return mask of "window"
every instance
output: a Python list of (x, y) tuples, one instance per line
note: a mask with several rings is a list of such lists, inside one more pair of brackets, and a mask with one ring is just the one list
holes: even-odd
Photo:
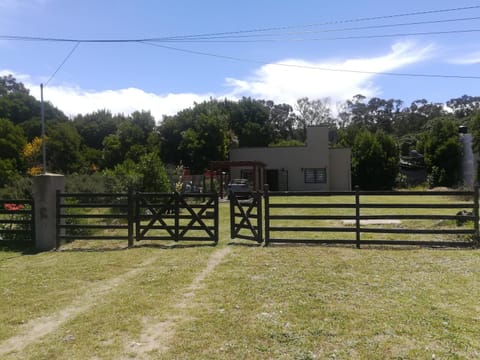
[(305, 169), (304, 170), (304, 183), (307, 184), (327, 183), (327, 175), (326, 168), (307, 168)]

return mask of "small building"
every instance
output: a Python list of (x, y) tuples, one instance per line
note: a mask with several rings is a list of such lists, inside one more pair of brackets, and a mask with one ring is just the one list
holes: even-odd
[[(329, 128), (322, 126), (315, 126), (307, 128), (307, 140), (305, 146), (285, 147), (274, 147), (236, 148), (230, 150), (230, 162), (235, 165), (230, 168), (230, 178), (246, 178), (253, 184), (268, 184), (271, 191), (351, 191), (351, 150), (347, 148), (329, 148)], [(263, 167), (241, 166), (242, 162), (246, 164), (262, 164)]]

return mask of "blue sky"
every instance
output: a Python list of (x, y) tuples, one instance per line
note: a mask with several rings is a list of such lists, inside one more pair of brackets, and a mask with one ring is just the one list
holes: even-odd
[[(286, 1), (260, 0), (228, 1), (224, 0), (204, 1), (183, 0), (149, 1), (0, 0), (0, 76), (11, 73), (30, 88), (33, 95), (39, 97), (39, 84), (49, 82), (45, 88), (45, 98), (70, 115), (106, 108), (115, 113), (149, 109), (159, 122), (164, 114), (170, 115), (197, 102), (213, 97), (237, 99), (243, 95), (293, 104), (299, 97), (330, 98), (332, 106), (359, 93), (368, 97), (397, 98), (408, 104), (415, 99), (423, 98), (439, 103), (465, 94), (480, 96), (480, 9), (478, 1), (341, 1), (328, 2), (308, 0)], [(80, 43), (56, 74), (52, 76), (77, 43), (73, 42), (18, 41), (7, 38), (13, 36), (73, 39), (145, 39), (217, 33), (230, 33), (219, 37), (187, 38), (158, 42), (112, 43)], [(448, 76), (439, 77), (393, 76), (380, 73), (393, 73)], [(427, 13), (408, 16), (398, 15), (419, 12)], [(465, 7), (473, 7), (467, 10), (452, 10)], [(448, 77), (452, 75), (477, 79)], [(433, 12), (447, 9), (452, 11)]]

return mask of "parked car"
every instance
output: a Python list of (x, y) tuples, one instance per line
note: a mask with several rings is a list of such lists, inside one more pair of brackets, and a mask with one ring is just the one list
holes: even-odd
[(237, 198), (250, 198), (251, 190), (250, 186), (247, 179), (232, 179), (230, 183), (228, 185), (228, 196), (230, 199), (230, 192), (234, 192), (236, 194)]

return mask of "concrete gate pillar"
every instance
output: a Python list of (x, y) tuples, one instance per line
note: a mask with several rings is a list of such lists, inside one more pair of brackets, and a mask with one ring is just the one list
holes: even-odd
[(35, 204), (35, 247), (40, 250), (47, 251), (54, 249), (56, 245), (56, 191), (59, 190), (64, 193), (65, 185), (65, 178), (63, 175), (50, 173), (47, 173), (34, 177), (33, 182), (33, 197)]

